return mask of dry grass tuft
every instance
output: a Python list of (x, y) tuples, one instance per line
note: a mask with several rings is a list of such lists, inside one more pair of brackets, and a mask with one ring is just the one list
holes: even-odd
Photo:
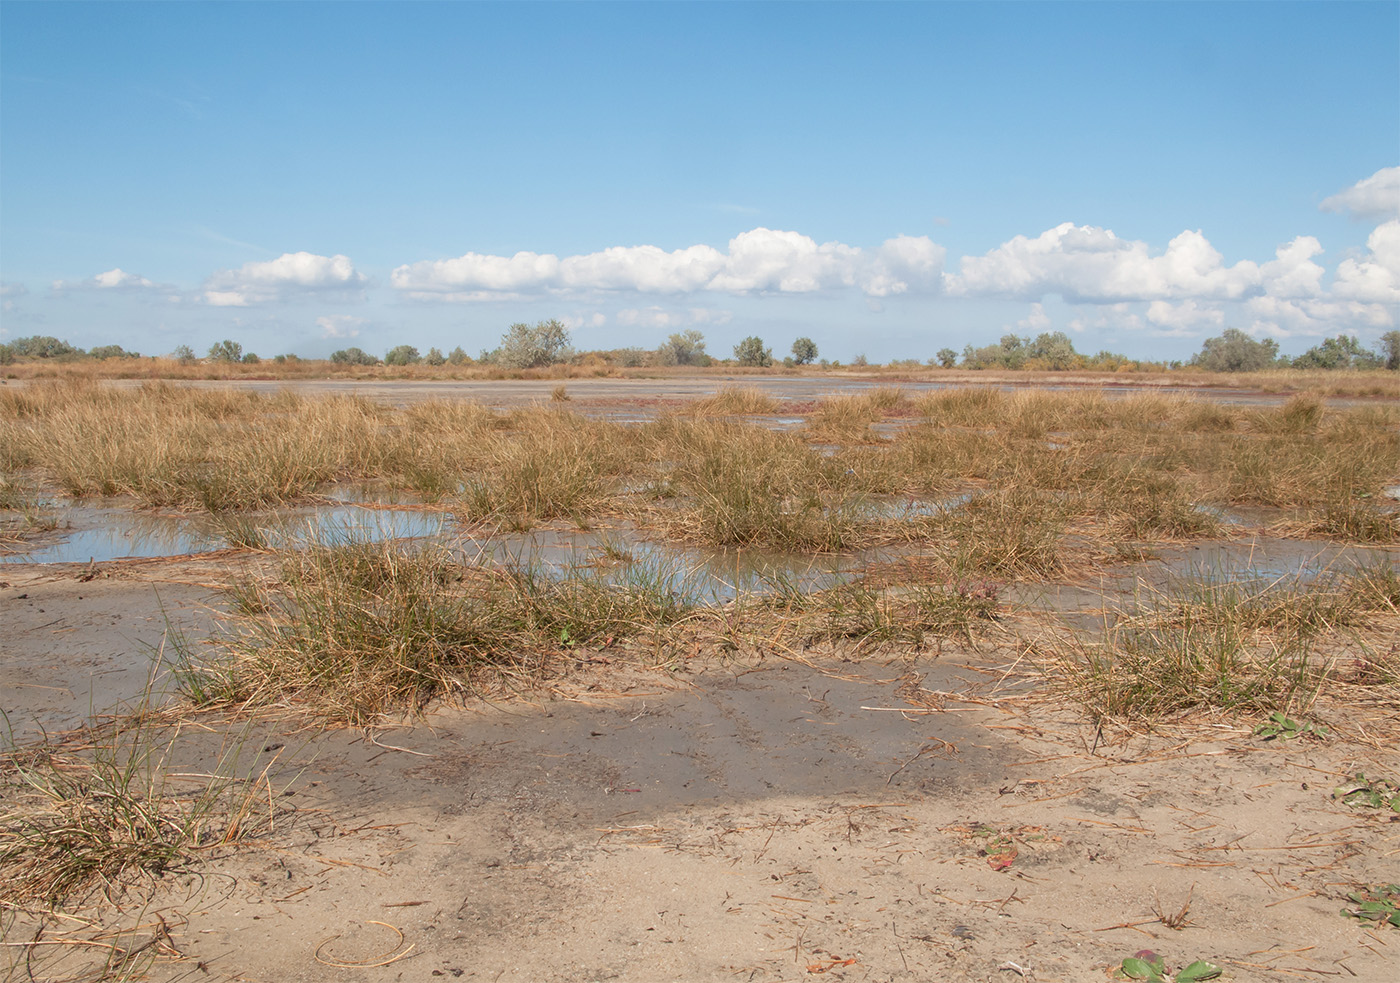
[(228, 659), (202, 670), (222, 677), (220, 689), (249, 706), (289, 705), (317, 717), (367, 725), (382, 715), (420, 710), (429, 700), (473, 691), (505, 677), (539, 680), (556, 670), (559, 657), (573, 646), (661, 631), (689, 614), (689, 602), (660, 577), (618, 584), (587, 577), (554, 580), (532, 570), (463, 564), (440, 546), (382, 543), (350, 543), (282, 554), (280, 582), (244, 584), (239, 590), (240, 615), (227, 642)]
[(713, 395), (696, 400), (687, 407), (687, 413), (696, 416), (740, 416), (773, 414), (779, 411), (780, 405), (776, 399), (754, 386), (722, 388)]

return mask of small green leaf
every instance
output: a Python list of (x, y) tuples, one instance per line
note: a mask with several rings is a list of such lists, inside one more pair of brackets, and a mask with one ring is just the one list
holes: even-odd
[(1175, 983), (1195, 983), (1199, 981), (1215, 979), (1221, 975), (1222, 969), (1215, 964), (1202, 960), (1197, 960), (1188, 965), (1175, 975)]
[(1160, 972), (1154, 965), (1142, 959), (1135, 957), (1126, 957), (1121, 964), (1121, 972), (1130, 979), (1154, 981), (1162, 979)]

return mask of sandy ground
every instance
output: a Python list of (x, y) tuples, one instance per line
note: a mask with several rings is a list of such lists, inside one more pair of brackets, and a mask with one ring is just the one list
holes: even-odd
[[(1264, 742), (1243, 719), (1198, 720), (1152, 733), (1097, 732), (1073, 709), (1049, 700), (1016, 638), (1042, 630), (1038, 608), (1094, 609), (1123, 584), (1053, 584), (1007, 590), (1003, 624), (974, 645), (794, 659), (771, 651), (697, 652), (684, 666), (663, 671), (622, 659), (584, 664), (559, 687), (490, 705), (439, 708), (425, 719), (379, 730), (321, 729), (300, 720), (187, 720), (179, 734), (181, 766), (195, 775), (221, 757), (263, 781), (253, 814), (272, 823), (235, 850), (209, 851), (199, 871), (164, 878), (149, 903), (94, 907), (47, 931), (51, 947), (26, 948), (34, 923), (1, 914), (0, 979), (97, 979), (107, 939), (150, 941), (151, 980), (391, 981), (439, 978), (510, 981), (1103, 980), (1124, 957), (1151, 947), (1174, 968), (1205, 957), (1236, 981), (1400, 980), (1400, 932), (1341, 916), (1346, 893), (1361, 884), (1400, 882), (1400, 816), (1337, 804), (1330, 790), (1354, 773), (1400, 775), (1400, 755), (1342, 707), (1323, 706), (1330, 739)], [(213, 629), (237, 554), (179, 559), (0, 567), (0, 704), (14, 743), (51, 736), (170, 689), (157, 661), (170, 632), (199, 644)], [(648, 413), (731, 384), (756, 384), (797, 402), (860, 386), (848, 379), (566, 380), (576, 410)], [(547, 399), (556, 381), (454, 383), (292, 383), (306, 393), (358, 392), (391, 402), (465, 396), (503, 407)], [(1182, 560), (1227, 566), (1230, 554), (1205, 543), (1184, 548)], [(1277, 544), (1329, 563), (1321, 544)]]
[[(590, 663), (560, 689), (491, 706), (442, 709), (416, 724), (371, 732), (309, 729), (297, 721), (190, 725), (190, 746), (236, 751), (242, 771), (271, 778), (273, 826), (257, 841), (210, 859), (200, 874), (166, 878), (148, 907), (91, 912), (100, 924), (164, 925), (170, 933), (150, 978), (282, 981), (499, 980), (1096, 980), (1139, 948), (1157, 949), (1173, 967), (1208, 957), (1234, 980), (1395, 980), (1400, 962), (1400, 933), (1340, 916), (1345, 892), (1362, 882), (1400, 881), (1400, 821), (1334, 803), (1329, 791), (1354, 771), (1395, 775), (1400, 756), (1338, 718), (1328, 741), (1263, 742), (1241, 721), (1198, 724), (1153, 735), (1096, 734), (1075, 712), (1046, 703), (1020, 665), (1010, 629), (1030, 629), (1009, 611), (1005, 634), (935, 653), (884, 652), (855, 660), (699, 653), (677, 672)], [(4, 704), (18, 735), (73, 725), (91, 710), (141, 694), (166, 624), (195, 638), (205, 634), (231, 559), (0, 568)], [(39, 979), (85, 978), (89, 949), (47, 950)], [(7, 948), (0, 963), (12, 979), (27, 979), (25, 965)], [(7, 942), (25, 938), (26, 925), (8, 922)]]

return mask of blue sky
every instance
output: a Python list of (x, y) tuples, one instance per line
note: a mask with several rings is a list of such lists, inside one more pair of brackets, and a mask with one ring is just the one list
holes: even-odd
[(1067, 330), (1080, 350), (1180, 359), (1227, 326), (1276, 337), (1289, 353), (1344, 330), (1368, 342), (1400, 324), (1400, 3), (801, 4), (5, 3), (0, 6), (0, 334), (54, 334), (86, 347), (110, 342), (153, 354), (230, 338), (261, 354), (321, 355), (352, 344), (380, 354), (392, 346), (491, 348), (510, 322), (563, 318), (581, 348), (654, 347), (671, 332), (698, 327), (716, 355), (757, 333), (781, 355), (799, 334), (813, 337), (825, 357), (917, 358), (1014, 333)]

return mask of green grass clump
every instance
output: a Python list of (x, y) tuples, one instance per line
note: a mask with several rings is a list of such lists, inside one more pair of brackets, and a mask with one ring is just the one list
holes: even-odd
[(1259, 642), (1238, 624), (1191, 623), (1184, 626), (1134, 624), (1110, 631), (1100, 642), (1082, 640), (1056, 653), (1055, 671), (1059, 679), (1095, 719), (1147, 720), (1213, 710), (1257, 711), (1308, 706), (1325, 680), (1325, 673), (1311, 664), (1306, 647), (1296, 642)]

